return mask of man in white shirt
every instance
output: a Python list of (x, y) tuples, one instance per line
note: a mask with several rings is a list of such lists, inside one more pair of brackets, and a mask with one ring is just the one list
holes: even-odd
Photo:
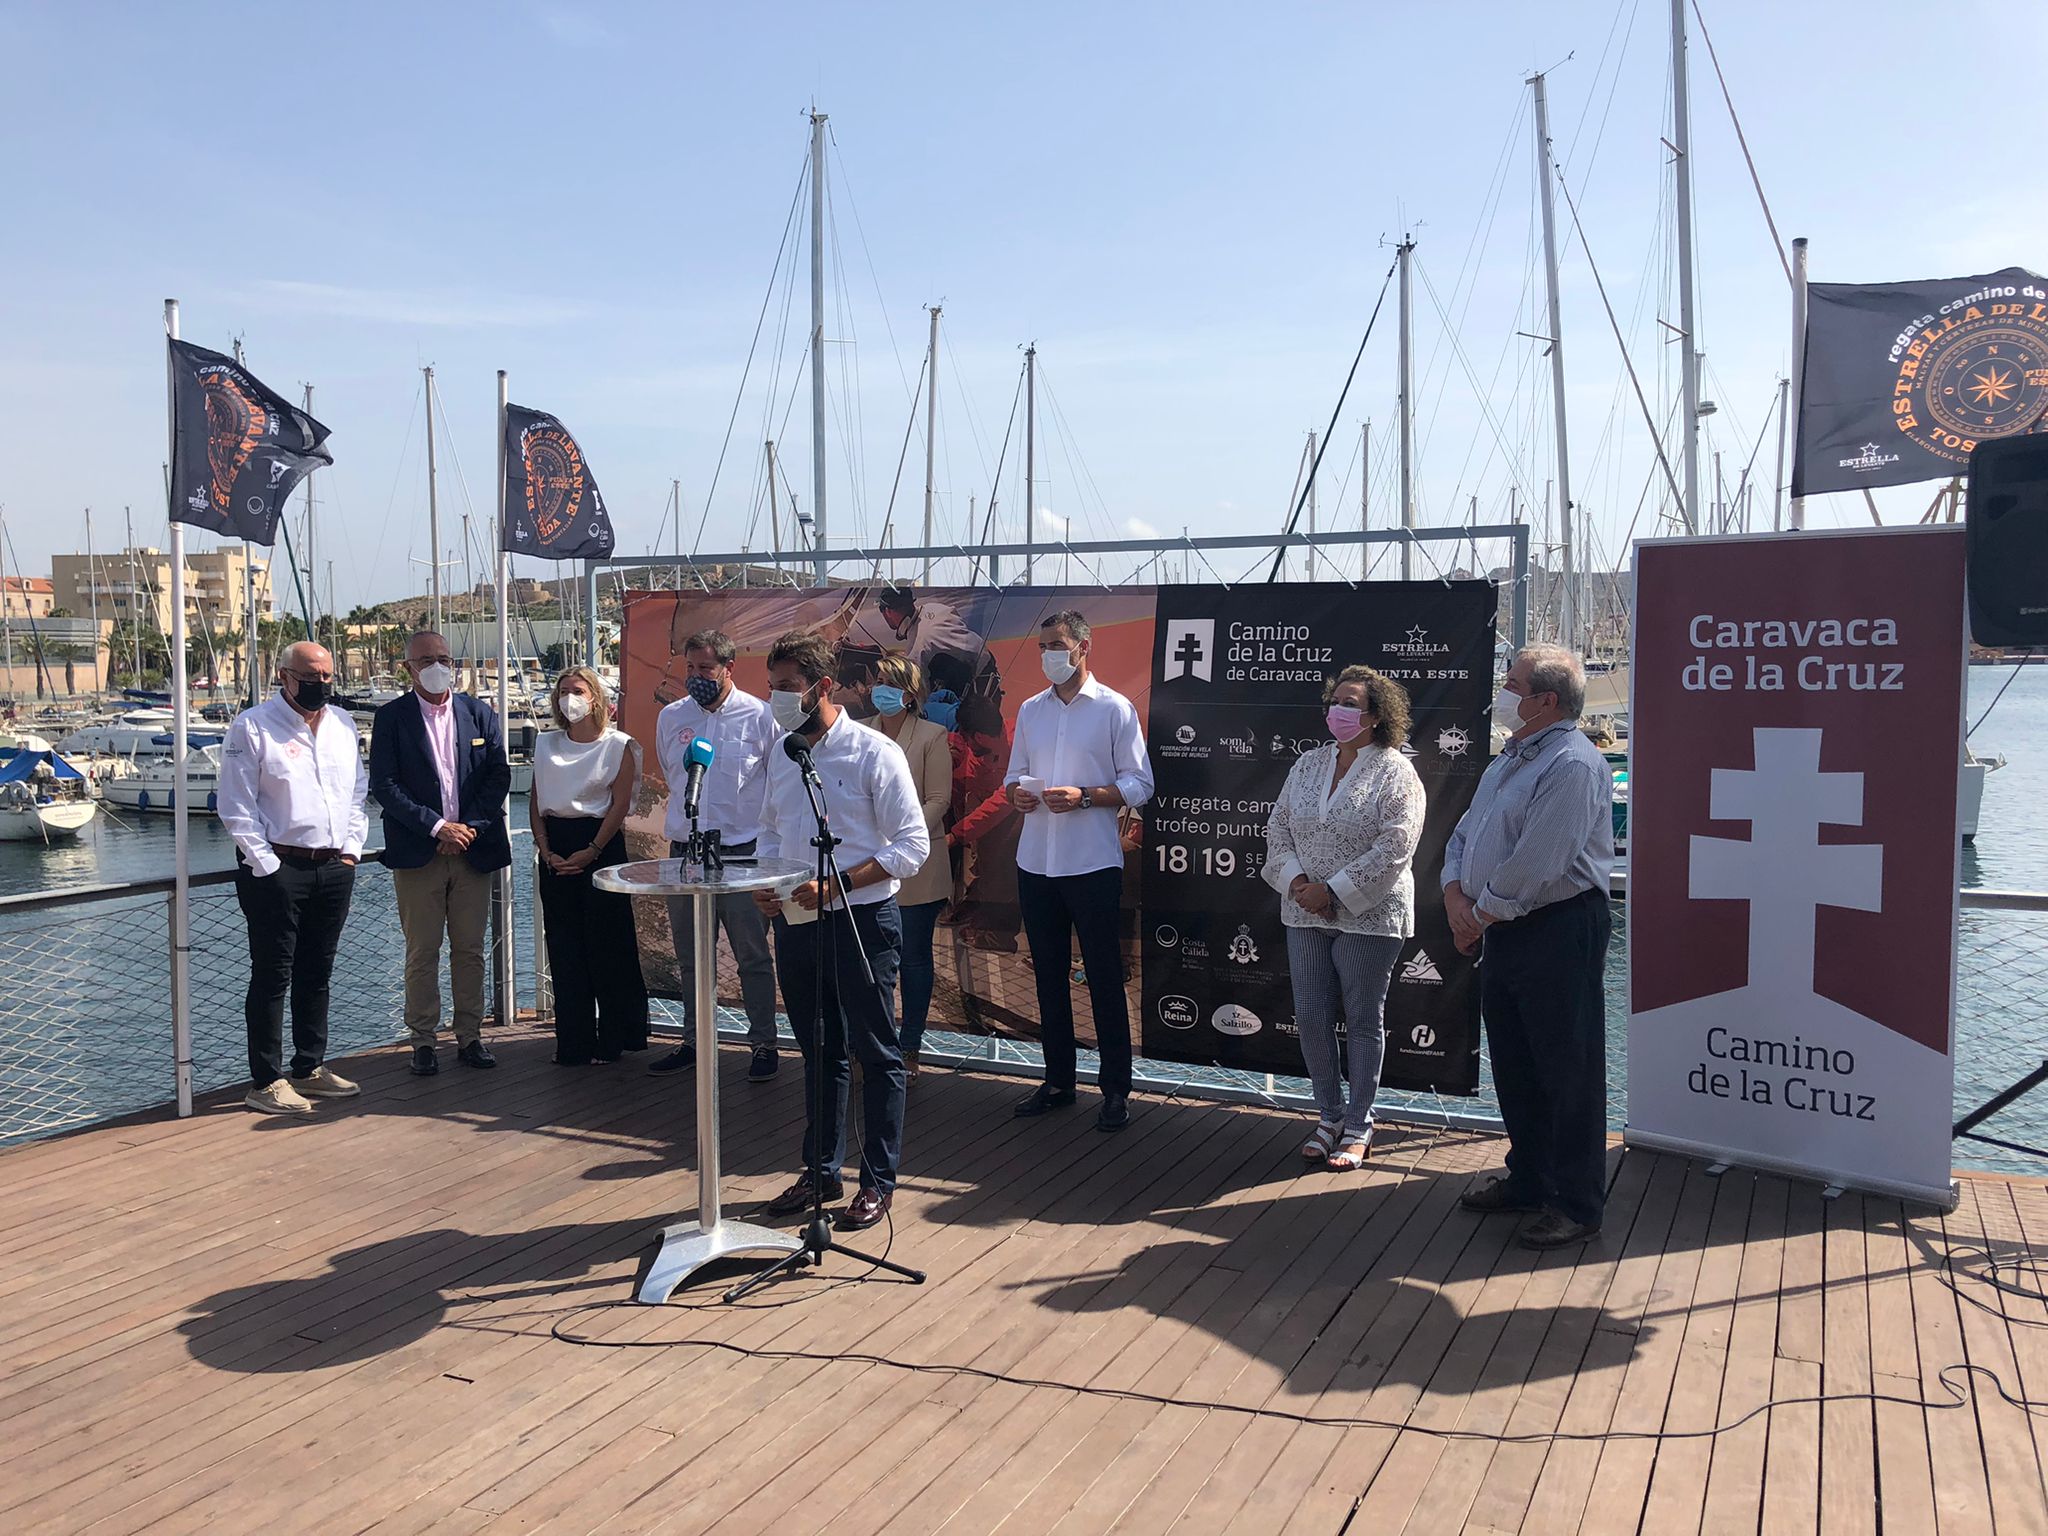
[[(359, 1087), (325, 1067), (331, 970), (367, 831), (367, 777), (354, 724), (347, 712), (326, 703), (333, 679), (333, 657), (316, 643), (300, 642), (287, 648), (279, 664), (280, 692), (235, 717), (225, 739), (217, 796), (217, 816), (237, 846), (236, 894), (250, 930), (251, 976), (244, 1003), (252, 1088), (244, 1101), (254, 1110), (271, 1114), (310, 1115), (313, 1099), (355, 1096)], [(281, 1056), (286, 997), (290, 997), (294, 1051), (287, 1081)]]
[[(777, 735), (766, 702), (735, 687), (731, 671), (738, 649), (726, 633), (712, 628), (690, 635), (684, 644), (687, 695), (663, 708), (656, 723), (657, 754), (668, 788), (665, 828), (673, 856), (680, 856), (693, 827), (684, 805), (691, 742), (702, 737), (715, 752), (704, 774), (697, 827), (719, 833), (723, 852), (743, 857), (755, 854), (760, 831), (767, 756)], [(769, 1081), (778, 1071), (775, 968), (765, 920), (747, 894), (717, 897), (717, 915), (737, 964), (752, 1050), (749, 1081)], [(672, 1052), (651, 1064), (650, 1072), (665, 1073), (691, 1067), (696, 1059), (694, 1027), (695, 961), (689, 901), (700, 898), (674, 898), (668, 904), (685, 1014), (683, 1039)]]
[(1141, 805), (1152, 795), (1154, 780), (1136, 710), (1129, 700), (1095, 680), (1088, 667), (1092, 627), (1083, 615), (1069, 609), (1043, 620), (1039, 645), (1042, 669), (1052, 686), (1026, 701), (1019, 713), (1005, 785), (1010, 801), (1025, 817), (1017, 854), (1019, 900), (1034, 967), (1045, 1069), (1042, 1086), (1015, 1107), (1018, 1117), (1034, 1117), (1076, 1102), (1076, 1058), (1071, 975), (1073, 936), (1078, 931), (1100, 1056), (1098, 1129), (1111, 1133), (1127, 1126), (1132, 1057), (1119, 912), (1123, 865), (1117, 810)]
[(770, 700), (776, 723), (789, 733), (770, 755), (759, 848), (762, 859), (810, 860), (818, 829), (801, 766), (785, 743), (800, 742), (829, 817), (842, 882), (806, 880), (788, 898), (799, 919), (793, 922), (772, 889), (753, 895), (763, 917), (772, 916), (782, 992), (805, 1062), (807, 1115), (801, 1176), (767, 1207), (772, 1215), (794, 1214), (841, 1197), (851, 1053), (861, 1061), (864, 1096), (860, 1188), (836, 1224), (845, 1231), (869, 1227), (886, 1217), (896, 1181), (904, 1115), (905, 1073), (893, 1012), (902, 936), (895, 895), (900, 881), (918, 872), (928, 856), (931, 841), (911, 771), (902, 750), (884, 734), (860, 726), (835, 701), (835, 655), (831, 643), (812, 630), (783, 635), (769, 652)]

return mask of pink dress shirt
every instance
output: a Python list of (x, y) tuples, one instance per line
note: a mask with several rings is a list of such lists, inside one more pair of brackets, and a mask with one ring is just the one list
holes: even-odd
[(434, 761), (441, 789), (442, 822), (435, 824), (432, 835), (438, 836), (443, 824), (460, 822), (459, 799), (456, 772), (456, 746), (452, 691), (438, 704), (415, 692), (420, 705), (426, 736)]

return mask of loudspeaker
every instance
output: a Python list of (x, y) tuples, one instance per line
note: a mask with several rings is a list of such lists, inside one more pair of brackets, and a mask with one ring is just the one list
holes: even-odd
[(1970, 454), (1966, 520), (1969, 608), (1972, 636), (1979, 645), (2004, 648), (2048, 645), (2048, 431), (1984, 440)]

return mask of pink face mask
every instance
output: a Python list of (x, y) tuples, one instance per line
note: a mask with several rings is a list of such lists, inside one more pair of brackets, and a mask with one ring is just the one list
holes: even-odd
[(1363, 729), (1363, 712), (1356, 707), (1337, 705), (1331, 705), (1326, 708), (1326, 723), (1332, 737), (1341, 744), (1347, 744), (1361, 734)]

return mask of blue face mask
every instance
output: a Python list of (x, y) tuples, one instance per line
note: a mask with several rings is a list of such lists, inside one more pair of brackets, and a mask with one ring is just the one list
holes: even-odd
[(882, 715), (891, 717), (902, 714), (906, 707), (906, 696), (904, 690), (893, 686), (876, 684), (871, 690), (871, 699), (875, 707)]
[(685, 686), (689, 696), (703, 708), (709, 709), (716, 703), (722, 690), (719, 682), (715, 678), (699, 675), (692, 675), (687, 678)]
[(924, 718), (938, 724), (949, 732), (956, 728), (960, 701), (957, 695), (944, 688), (934, 691), (923, 707)]

